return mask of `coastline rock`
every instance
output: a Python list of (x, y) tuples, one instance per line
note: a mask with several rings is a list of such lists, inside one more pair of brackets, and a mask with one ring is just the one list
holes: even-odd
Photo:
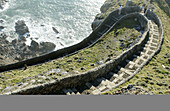
[(31, 42), (31, 46), (29, 48), (30, 50), (35, 51), (39, 50), (40, 46), (36, 41), (32, 40)]
[(27, 26), (26, 25), (24, 20), (18, 20), (15, 24), (15, 28), (17, 33), (20, 35), (24, 35), (25, 33), (29, 33), (29, 30)]
[(53, 31), (58, 34), (60, 32), (54, 27), (52, 27)]
[(2, 19), (0, 19), (0, 23), (3, 23), (5, 21)]
[(0, 26), (0, 29), (4, 29), (5, 27), (4, 26)]
[(40, 44), (44, 51), (45, 50), (46, 52), (53, 51), (55, 49), (56, 45), (54, 43), (48, 42), (41, 42)]

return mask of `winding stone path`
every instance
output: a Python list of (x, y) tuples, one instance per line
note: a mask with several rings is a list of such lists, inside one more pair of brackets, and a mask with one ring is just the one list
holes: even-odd
[[(29, 86), (25, 89), (20, 89), (13, 92), (12, 90), (2, 93), (7, 95), (12, 94), (61, 94), (72, 95), (79, 94), (77, 95), (83, 94), (87, 94), (98, 95), (105, 92), (113, 89), (124, 83), (130, 79), (136, 74), (140, 71), (143, 66), (148, 63), (151, 58), (157, 53), (160, 48), (162, 40), (162, 34), (160, 30), (160, 25), (159, 28), (154, 19), (150, 19), (145, 16), (147, 19), (149, 27), (149, 33), (146, 37), (144, 33), (144, 38), (146, 38), (141, 41), (145, 41), (145, 43), (141, 42), (138, 44), (142, 48), (137, 47), (135, 48), (139, 48), (137, 52), (132, 52), (132, 56), (128, 55), (128, 59), (124, 59), (126, 58), (125, 56), (121, 56), (120, 60), (121, 59), (124, 61), (117, 65), (116, 66), (116, 68), (113, 68), (109, 66), (111, 69), (111, 73), (109, 68), (108, 73), (104, 73), (105, 75), (98, 77), (96, 76), (95, 78), (93, 77), (93, 81), (85, 80), (90, 82), (84, 82), (86, 83), (79, 86), (77, 85), (79, 79), (85, 81), (80, 76), (80, 75), (73, 77), (69, 79), (66, 78), (65, 81), (63, 78), (63, 81), (59, 81), (57, 85), (56, 81), (51, 81), (50, 83), (37, 86), (34, 87), (30, 86), (29, 88)], [(99, 30), (96, 34), (100, 37), (107, 33), (113, 26), (118, 21), (124, 16), (129, 15), (127, 13), (123, 13), (120, 15), (116, 15), (107, 20), (102, 27), (103, 30)], [(93, 72), (93, 75), (88, 74), (88, 73), (92, 73), (93, 71), (83, 74), (82, 74), (86, 79), (90, 79), (90, 75), (91, 76), (95, 76)], [(102, 70), (107, 68), (100, 67), (96, 72), (100, 73), (99, 71), (103, 72)], [(60, 91), (56, 91), (56, 90), (59, 86), (62, 90)], [(75, 83), (70, 85), (70, 80), (74, 81)], [(70, 87), (63, 89), (62, 88), (66, 86), (70, 86)], [(91, 44), (95, 43), (92, 39)], [(72, 87), (75, 85), (77, 87)], [(138, 11), (136, 12), (135, 10), (136, 14)], [(132, 13), (134, 12), (129, 12)]]
[[(61, 94), (72, 95), (79, 94), (77, 95), (83, 94), (98, 95), (105, 92), (113, 89), (117, 87), (130, 79), (141, 70), (142, 67), (153, 57), (155, 52), (157, 49), (160, 42), (160, 38), (159, 29), (155, 22), (152, 20), (148, 20), (149, 24), (149, 34), (148, 39), (143, 47), (136, 53), (130, 58), (125, 60), (123, 63), (118, 65), (116, 69), (115, 68), (113, 72), (110, 72), (104, 76), (102, 77), (100, 77), (90, 82), (87, 82), (82, 86), (77, 87), (73, 88), (64, 89), (59, 93)], [(113, 18), (113, 20), (117, 20), (115, 19)]]

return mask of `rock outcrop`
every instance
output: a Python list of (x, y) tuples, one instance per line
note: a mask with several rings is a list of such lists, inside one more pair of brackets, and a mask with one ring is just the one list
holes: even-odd
[(27, 33), (29, 33), (29, 29), (28, 29), (27, 25), (26, 25), (24, 20), (19, 20), (15, 23), (15, 27), (16, 31), (19, 35), (23, 35)]
[(107, 0), (102, 6), (100, 9), (101, 12), (104, 13), (112, 6), (112, 1), (111, 0)]
[(41, 47), (41, 51), (43, 48), (43, 52), (46, 51), (44, 52), (49, 52), (54, 50), (56, 46), (54, 43), (48, 42), (41, 42), (40, 44), (42, 48)]
[(39, 56), (39, 55), (44, 54), (45, 54), (54, 50), (56, 46), (56, 45), (50, 42), (43, 42), (39, 44), (39, 43), (34, 40), (31, 41), (31, 45), (29, 46), (25, 44), (25, 40), (21, 39), (15, 39), (11, 41), (13, 42), (9, 42), (7, 39), (8, 36), (4, 33), (0, 34), (0, 66), (5, 65), (6, 65), (17, 62), (28, 59)]

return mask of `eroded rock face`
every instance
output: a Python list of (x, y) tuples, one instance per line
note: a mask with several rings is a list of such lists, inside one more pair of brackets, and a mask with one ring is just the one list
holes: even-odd
[(17, 33), (20, 35), (24, 35), (25, 33), (29, 33), (29, 30), (27, 26), (26, 25), (24, 20), (18, 20), (15, 24), (15, 28)]

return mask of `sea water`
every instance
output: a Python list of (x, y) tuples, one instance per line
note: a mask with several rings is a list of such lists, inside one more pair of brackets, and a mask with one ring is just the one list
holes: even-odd
[[(100, 8), (104, 2), (106, 0), (9, 0), (9, 2), (8, 7), (4, 9), (6, 10), (0, 11), (0, 19), (2, 19), (5, 21), (2, 23), (0, 23), (0, 25), (5, 27), (0, 33), (4, 32), (8, 34), (9, 35), (8, 40), (10, 41), (16, 38), (18, 38), (18, 36), (15, 32), (15, 22), (19, 20), (24, 20), (29, 29), (30, 33), (30, 37), (27, 38), (27, 45), (29, 45), (32, 39), (38, 42), (42, 42), (43, 41), (48, 42), (52, 42), (56, 44), (56, 50), (65, 47), (75, 44), (81, 41), (85, 38), (88, 37), (91, 32), (92, 32), (91, 25), (94, 19), (96, 14), (100, 13)], [(51, 27), (55, 27), (59, 32), (59, 34), (55, 33)]]

